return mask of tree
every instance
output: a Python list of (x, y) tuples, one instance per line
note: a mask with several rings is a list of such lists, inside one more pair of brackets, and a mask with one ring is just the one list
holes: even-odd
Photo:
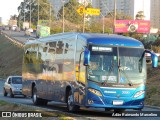
[[(75, 11), (79, 8), (80, 4), (75, 0), (69, 0), (69, 2), (65, 4), (64, 5), (64, 18), (69, 21), (76, 24), (82, 23), (83, 17), (84, 16), (81, 16)], [(58, 13), (58, 16), (61, 20), (63, 16), (63, 6), (62, 6)]]
[(10, 20), (17, 20), (17, 15), (15, 14), (16, 15), (11, 15), (10, 18)]
[[(131, 20), (132, 18), (132, 17), (123, 13), (117, 12), (115, 13), (117, 13), (116, 16), (116, 20)], [(107, 18), (111, 18), (112, 17), (113, 19), (114, 12), (111, 12), (106, 15)]]
[[(31, 6), (31, 20), (33, 25), (37, 25), (38, 19), (38, 0), (24, 0), (24, 2), (21, 2), (19, 7), (18, 8), (19, 13), (18, 17), (18, 19), (19, 17), (22, 22), (25, 18), (25, 21), (30, 21), (30, 4)], [(51, 6), (51, 11), (52, 9), (51, 13), (52, 17), (51, 15), (51, 19), (53, 19), (53, 14), (54, 12), (52, 6), (49, 5), (51, 4), (47, 1), (49, 0), (39, 0), (39, 20), (49, 20), (50, 18), (50, 13), (49, 15), (50, 9)]]
[(137, 21), (138, 20), (144, 20), (145, 17), (144, 12), (145, 11), (138, 11), (135, 17)]

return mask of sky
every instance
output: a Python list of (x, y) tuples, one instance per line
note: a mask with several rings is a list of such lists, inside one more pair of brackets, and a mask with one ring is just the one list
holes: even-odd
[(21, 2), (25, 1), (23, 0), (0, 0), (0, 17), (2, 17), (2, 20), (3, 24), (7, 24), (7, 23), (10, 18), (10, 16), (15, 14), (18, 15), (18, 9), (17, 9)]

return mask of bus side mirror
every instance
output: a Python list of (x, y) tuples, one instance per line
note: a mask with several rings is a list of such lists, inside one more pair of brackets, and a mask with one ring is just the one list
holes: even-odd
[(158, 56), (154, 53), (148, 50), (145, 50), (146, 53), (150, 53), (151, 54), (152, 66), (153, 68), (158, 67)]
[(84, 56), (84, 66), (88, 66), (90, 63), (90, 51), (86, 48), (85, 47)]

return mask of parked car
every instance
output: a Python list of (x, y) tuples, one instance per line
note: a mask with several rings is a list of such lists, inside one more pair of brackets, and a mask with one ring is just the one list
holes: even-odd
[[(3, 95), (6, 96), (8, 95), (8, 92), (11, 98), (12, 98), (16, 95), (23, 95), (22, 92), (22, 76), (9, 76), (4, 84), (3, 91)], [(24, 97), (26, 97), (25, 94)]]

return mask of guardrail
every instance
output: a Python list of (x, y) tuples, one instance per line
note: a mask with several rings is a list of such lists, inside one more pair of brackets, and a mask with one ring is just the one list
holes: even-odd
[(3, 32), (0, 33), (4, 34), (4, 36), (8, 39), (14, 44), (21, 48), (24, 48), (24, 43), (22, 43), (19, 41), (15, 39), (10, 37), (10, 36)]

